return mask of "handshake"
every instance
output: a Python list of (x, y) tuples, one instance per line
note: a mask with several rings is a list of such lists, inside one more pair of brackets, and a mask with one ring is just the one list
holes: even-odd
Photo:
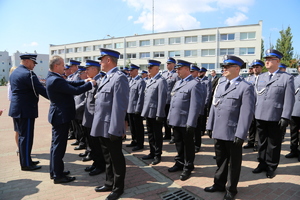
[(97, 84), (96, 81), (91, 78), (88, 78), (83, 81), (87, 82), (91, 82), (93, 85), (94, 86), (98, 85)]

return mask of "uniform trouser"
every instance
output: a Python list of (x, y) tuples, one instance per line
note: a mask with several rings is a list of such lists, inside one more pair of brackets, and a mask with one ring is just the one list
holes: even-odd
[(201, 121), (202, 117), (201, 116), (203, 115), (199, 115), (198, 119), (197, 120), (197, 127), (196, 127), (194, 136), (195, 146), (199, 147), (200, 149), (202, 141), (201, 130), (200, 125), (201, 127)]
[(255, 144), (253, 143), (257, 142), (258, 138), (256, 132), (257, 132), (256, 127), (256, 120), (254, 117), (253, 119), (250, 126), (249, 130), (248, 139), (248, 144)]
[(214, 143), (215, 143), (216, 162), (218, 167), (214, 177), (214, 186), (219, 189), (224, 189), (227, 182), (226, 190), (230, 192), (231, 193), (236, 194), (237, 192), (237, 185), (239, 180), (241, 168), (242, 158), (242, 145), (237, 145), (233, 144), (233, 141), (227, 141), (223, 140), (215, 139)]
[(153, 133), (153, 129), (150, 121), (146, 119), (147, 135), (149, 133)]
[(203, 131), (203, 133), (206, 129), (207, 113), (208, 108), (206, 105), (204, 108), (204, 115), (201, 115), (200, 124), (200, 131)]
[(55, 178), (61, 178), (63, 177), (64, 165), (63, 158), (65, 154), (67, 143), (68, 135), (68, 131), (70, 126), (70, 122), (68, 122), (63, 124), (52, 126), (52, 139), (50, 153), (50, 176), (54, 177)]
[(73, 119), (70, 124), (69, 131), (69, 133), (68, 133), (70, 137), (74, 137), (75, 139), (75, 128), (73, 122), (72, 123)]
[(256, 119), (257, 125), (257, 133), (259, 138), (258, 141), (258, 155), (259, 167), (264, 169), (269, 170), (275, 171), (279, 163), (280, 159), (280, 155), (282, 139), (282, 131), (280, 130), (280, 126), (278, 125), (279, 121), (268, 121), (260, 120)]
[(146, 119), (150, 125), (153, 132), (152, 133), (148, 133), (148, 138), (150, 149), (150, 155), (157, 156), (157, 157), (161, 157), (162, 151), (163, 140), (162, 131), (162, 122), (157, 122), (155, 118), (146, 118)]
[(144, 148), (144, 131), (143, 118), (139, 115), (132, 113), (127, 114), (129, 115), (130, 128), (132, 136), (132, 141), (135, 141), (138, 147)]
[(172, 135), (171, 130), (171, 126), (170, 128), (167, 122), (167, 117), (169, 112), (170, 106), (170, 104), (166, 104), (165, 108), (166, 118), (165, 116), (163, 124), (165, 132), (165, 137), (171, 139), (171, 133)]
[(16, 130), (19, 134), (18, 142), (19, 150), (19, 155), (20, 163), (21, 167), (25, 167), (34, 165), (32, 163), (31, 154), (33, 142), (34, 134), (34, 128), (35, 118), (13, 118), (14, 125), (16, 129), (15, 132)]
[(300, 138), (300, 131), (299, 133), (300, 127), (300, 117), (292, 116), (291, 119), (290, 124), (291, 140), (290, 147), (292, 152), (297, 153), (299, 152), (300, 154), (300, 144), (299, 146)]
[(175, 144), (177, 152), (177, 154), (175, 157), (175, 165), (184, 167), (184, 170), (190, 170), (190, 171), (194, 169), (195, 149), (194, 142), (193, 137), (194, 139), (194, 133), (192, 132), (187, 132), (186, 127), (173, 127), (174, 139)]
[(84, 145), (85, 147), (85, 142), (84, 133), (82, 125), (82, 120), (76, 119), (74, 120), (72, 120), (73, 125), (75, 129), (75, 137), (76, 139), (79, 143), (79, 145)]
[(124, 183), (126, 171), (126, 165), (124, 156), (122, 150), (122, 137), (120, 137), (115, 141), (111, 141), (109, 138), (99, 137), (106, 165), (106, 178), (105, 185), (113, 188), (112, 191), (115, 192), (123, 192), (124, 190)]

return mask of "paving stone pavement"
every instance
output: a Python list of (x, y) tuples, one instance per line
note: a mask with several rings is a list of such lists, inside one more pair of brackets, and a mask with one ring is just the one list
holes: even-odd
[[(84, 170), (85, 167), (91, 165), (93, 161), (82, 162), (78, 154), (84, 150), (74, 150), (74, 146), (69, 145), (75, 140), (69, 140), (64, 160), (65, 162), (65, 169), (71, 171), (71, 175), (76, 177), (76, 181), (65, 184), (54, 184), (49, 175), (49, 157), (51, 138), (51, 126), (47, 120), (49, 105), (49, 101), (40, 96), (39, 109), (39, 118), (36, 119), (35, 128), (35, 135), (32, 153), (33, 160), (39, 160), (42, 169), (30, 172), (21, 171), (19, 164), (19, 158), (16, 153), (16, 144), (14, 138), (14, 134), (12, 120), (8, 115), (9, 103), (7, 99), (7, 86), (0, 86), (0, 109), (6, 109), (0, 118), (0, 133), (1, 137), (0, 146), (0, 200), (31, 199), (74, 199), (78, 200), (93, 199), (105, 199), (109, 192), (99, 193), (94, 191), (95, 187), (103, 184), (105, 179), (105, 174), (101, 174), (96, 176), (90, 176)], [(201, 151), (196, 154), (195, 163), (195, 169), (190, 179), (183, 181), (179, 180), (180, 172), (170, 173), (166, 170), (173, 165), (176, 153), (175, 146), (168, 144), (168, 141), (164, 141), (162, 160), (158, 165), (152, 166), (150, 161), (144, 161), (140, 158), (149, 153), (149, 149), (147, 141), (147, 134), (144, 150), (132, 152), (131, 148), (124, 146), (130, 143), (130, 135), (127, 131), (127, 139), (123, 145), (123, 150), (126, 160), (126, 167), (125, 190), (121, 199), (161, 199), (168, 194), (181, 190), (192, 196), (196, 199), (223, 199), (224, 192), (208, 193), (204, 192), (204, 188), (213, 184), (213, 178), (216, 168), (215, 160), (212, 158), (214, 154), (213, 141), (206, 136), (203, 136)], [(255, 174), (251, 172), (257, 165), (256, 156), (258, 154), (250, 149), (244, 150), (242, 168), (236, 199), (281, 199), (300, 200), (300, 163), (295, 159), (287, 159), (283, 156), (289, 152), (289, 143), (290, 137), (288, 129), (282, 148), (280, 165), (276, 171), (277, 175), (272, 179), (267, 179), (265, 173)]]

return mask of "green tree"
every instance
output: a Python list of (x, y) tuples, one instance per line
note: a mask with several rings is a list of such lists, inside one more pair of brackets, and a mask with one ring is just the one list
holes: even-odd
[(280, 38), (278, 39), (277, 40), (276, 46), (276, 50), (280, 51), (283, 55), (283, 58), (281, 59), (281, 63), (283, 63), (287, 65), (289, 67), (293, 66), (291, 62), (293, 58), (293, 53), (294, 47), (293, 49), (292, 43), (293, 35), (292, 35), (290, 26), (287, 26), (289, 27), (285, 30), (282, 30), (278, 33), (280, 33)]

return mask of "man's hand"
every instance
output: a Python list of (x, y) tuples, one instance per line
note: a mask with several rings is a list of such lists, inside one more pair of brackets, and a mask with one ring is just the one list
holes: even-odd
[(211, 139), (212, 137), (212, 130), (207, 130), (207, 134)]
[(244, 140), (240, 138), (236, 137), (235, 136), (233, 143), (235, 145), (242, 146), (244, 142)]
[(278, 124), (280, 126), (280, 130), (283, 132), (285, 132), (285, 130), (289, 123), (289, 120), (284, 118), (281, 118), (281, 119)]
[(97, 84), (98, 83), (94, 80), (91, 80), (89, 81), (93, 83), (93, 86), (96, 86)]

